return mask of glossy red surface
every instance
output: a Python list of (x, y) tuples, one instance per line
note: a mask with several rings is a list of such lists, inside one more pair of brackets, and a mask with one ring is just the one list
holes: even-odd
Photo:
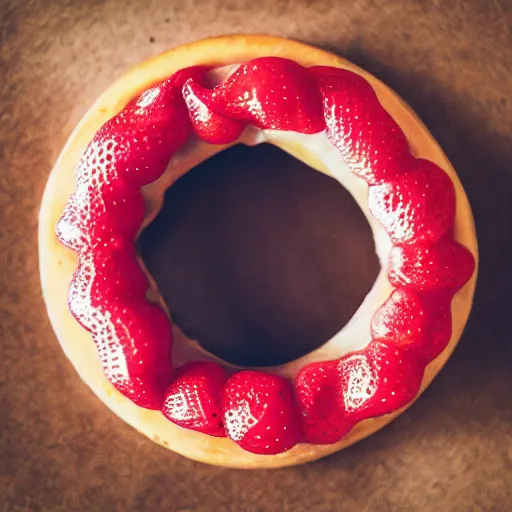
[(401, 346), (391, 340), (372, 340), (368, 346), (362, 350), (348, 355), (340, 359), (338, 364), (339, 390), (342, 397), (344, 410), (348, 418), (355, 423), (364, 419), (389, 413), (405, 405), (414, 398), (419, 389), (423, 375), (425, 364), (410, 347)]
[[(90, 143), (78, 165), (76, 189), (57, 226), (58, 239), (78, 253), (78, 266), (69, 291), (69, 308), (77, 320), (92, 333), (105, 374), (116, 388), (141, 407), (160, 409), (173, 423), (215, 436), (226, 435), (250, 452), (272, 454), (286, 451), (299, 441), (323, 444), (337, 442), (359, 421), (391, 412), (413, 400), (419, 389), (425, 366), (445, 348), (451, 336), (450, 297), (473, 275), (474, 257), (451, 237), (455, 211), (455, 193), (450, 178), (433, 163), (412, 157), (404, 133), (382, 107), (371, 87), (362, 77), (345, 70), (324, 67), (304, 68), (289, 60), (268, 57), (243, 63), (227, 80), (211, 90), (202, 85), (205, 68), (184, 69), (144, 93), (103, 126)], [(177, 370), (172, 381), (170, 355), (172, 330), (162, 310), (146, 301), (147, 281), (137, 262), (132, 240), (143, 221), (144, 207), (140, 187), (160, 178), (173, 154), (193, 132), (207, 142), (217, 144), (235, 141), (248, 123), (262, 129), (289, 130), (311, 135), (325, 129), (329, 140), (340, 151), (352, 172), (369, 183), (369, 207), (395, 244), (390, 254), (389, 279), (396, 289), (372, 320), (372, 339), (366, 348), (337, 360), (307, 365), (296, 378), (295, 393), (289, 381), (266, 372), (242, 371), (227, 378), (223, 370), (212, 363), (194, 363)], [(224, 427), (218, 417), (222, 410)]]
[(224, 390), (223, 405), (225, 426), (227, 435), (240, 446), (247, 451), (260, 454), (276, 454), (292, 448), (302, 437), (301, 421), (295, 401), (292, 387), (290, 382), (282, 377), (258, 371), (241, 371), (233, 375), (228, 381)]
[(313, 76), (297, 63), (286, 59), (274, 57), (267, 57), (252, 60), (241, 65), (230, 77), (212, 90), (202, 89), (204, 96), (209, 98), (213, 109), (226, 117), (250, 124), (262, 129), (287, 130), (310, 134), (322, 131), (325, 125), (321, 109), (321, 97), (319, 89)]
[(175, 373), (171, 384), (166, 392), (162, 412), (167, 419), (180, 426), (218, 437), (226, 437), (221, 400), (224, 387), (228, 378), (227, 372), (214, 362), (198, 361), (180, 367)]
[(160, 85), (146, 91), (100, 129), (88, 146), (77, 167), (75, 194), (70, 197), (64, 214), (57, 225), (57, 233), (61, 241), (78, 252), (78, 265), (69, 290), (69, 308), (79, 323), (92, 333), (105, 374), (116, 388), (139, 406), (157, 410), (162, 406), (163, 394), (171, 379), (171, 364), (170, 355), (172, 336), (168, 319), (160, 308), (147, 302), (145, 295), (148, 287), (147, 279), (137, 262), (133, 240), (144, 218), (144, 205), (140, 187), (157, 179), (164, 171), (171, 156), (187, 139), (191, 131), (191, 125), (181, 92), (184, 82), (189, 78), (203, 76), (205, 69), (193, 68), (178, 72)]
[(370, 210), (383, 226), (395, 245), (435, 242), (452, 228), (455, 216), (455, 191), (452, 183), (447, 174), (434, 164), (425, 160), (414, 160), (410, 168), (410, 172), (378, 185), (370, 186), (368, 202)]
[(295, 383), (296, 392), (303, 419), (304, 441), (315, 444), (331, 444), (337, 442), (350, 430), (354, 423), (347, 415), (343, 406), (343, 397), (341, 393), (339, 384), (340, 380), (337, 361), (328, 361), (306, 365), (298, 374)]
[(244, 129), (244, 124), (240, 122), (232, 120), (213, 111), (210, 91), (203, 89), (196, 81), (188, 80), (183, 89), (183, 94), (195, 133), (204, 141), (213, 144), (227, 144), (235, 141), (242, 133)]

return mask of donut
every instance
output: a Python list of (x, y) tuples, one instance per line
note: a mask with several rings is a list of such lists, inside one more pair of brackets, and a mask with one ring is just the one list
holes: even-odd
[[(470, 312), (475, 287), (478, 253), (473, 217), (465, 192), (449, 161), (421, 121), (395, 93), (370, 74), (341, 57), (292, 40), (265, 35), (232, 35), (207, 39), (173, 49), (138, 66), (123, 76), (98, 99), (71, 135), (52, 170), (43, 196), (39, 221), (39, 249), (42, 289), (49, 316), (62, 348), (84, 382), (119, 417), (157, 443), (188, 458), (216, 465), (240, 468), (275, 468), (308, 462), (345, 448), (382, 428), (410, 406), (440, 371), (460, 338)], [(275, 145), (342, 184), (358, 202), (372, 230), (381, 268), (373, 287), (349, 323), (329, 341), (311, 353), (278, 367), (240, 369), (209, 353), (176, 326), (136, 250), (135, 239), (162, 208), (164, 191), (195, 165), (237, 143), (253, 145), (263, 141)]]

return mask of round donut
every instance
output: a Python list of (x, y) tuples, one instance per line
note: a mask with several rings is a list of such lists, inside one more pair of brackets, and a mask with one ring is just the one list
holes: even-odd
[[(441, 369), (458, 342), (469, 315), (476, 282), (477, 243), (470, 205), (454, 170), (424, 125), (396, 94), (370, 74), (342, 58), (298, 42), (274, 36), (236, 35), (205, 39), (170, 51), (135, 67), (108, 89), (86, 114), (65, 145), (47, 182), (39, 218), (39, 251), (42, 288), (50, 319), (63, 349), (85, 383), (119, 417), (156, 442), (191, 459), (222, 466), (245, 468), (288, 466), (311, 461), (337, 451), (377, 431), (409, 407)], [(239, 368), (218, 359), (174, 326), (154, 282), (136, 253), (134, 239), (160, 211), (165, 189), (195, 165), (235, 143), (255, 144), (268, 141), (343, 184), (360, 205), (372, 229), (381, 270), (375, 284), (350, 322), (334, 337), (312, 353), (278, 367), (254, 369)]]

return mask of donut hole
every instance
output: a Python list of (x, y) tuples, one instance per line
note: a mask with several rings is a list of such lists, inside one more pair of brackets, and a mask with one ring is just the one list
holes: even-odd
[(187, 336), (198, 341), (204, 348), (231, 363), (246, 366), (273, 366), (293, 360), (321, 346), (348, 322), (374, 284), (380, 268), (370, 227), (355, 200), (338, 182), (314, 170), (272, 145), (262, 144), (252, 148), (238, 145), (216, 155), (190, 171), (166, 191), (164, 208), (140, 237), (140, 252), (177, 324)]

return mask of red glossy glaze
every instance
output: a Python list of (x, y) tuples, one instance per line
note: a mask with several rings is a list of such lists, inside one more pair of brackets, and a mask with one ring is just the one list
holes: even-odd
[(338, 365), (340, 392), (343, 398), (343, 406), (346, 414), (352, 421), (357, 422), (370, 417), (378, 416), (392, 412), (410, 402), (416, 395), (419, 390), (424, 371), (425, 365), (416, 355), (415, 351), (398, 345), (392, 340), (373, 340), (365, 349), (351, 354), (340, 359)]
[(327, 134), (330, 141), (341, 153), (352, 172), (364, 179), (371, 185), (394, 179), (397, 175), (410, 171), (414, 164), (414, 159), (410, 153), (406, 138), (398, 125), (380, 104), (374, 90), (364, 78), (352, 72), (329, 67), (318, 66), (309, 70), (317, 80), (323, 101), (323, 109)]
[(215, 112), (211, 108), (212, 102), (210, 96), (210, 92), (204, 89), (196, 82), (191, 79), (184, 85), (183, 94), (195, 132), (202, 140), (211, 144), (227, 144), (233, 142), (239, 138), (245, 127), (243, 123), (229, 119)]
[(183, 427), (217, 437), (226, 437), (224, 426), (221, 401), (224, 386), (228, 377), (227, 373), (218, 365), (212, 362), (203, 361), (190, 363), (178, 369), (175, 374), (173, 380), (166, 393), (162, 412), (167, 419), (176, 424)]
[(225, 388), (223, 401), (224, 419), (227, 435), (244, 449), (250, 452), (260, 454), (276, 454), (287, 450), (294, 446), (302, 437), (300, 418), (290, 382), (279, 376), (257, 371), (242, 371), (233, 375), (228, 381)]
[(421, 293), (409, 288), (399, 288), (394, 291), (388, 299), (375, 314), (372, 321), (371, 330), (374, 339), (386, 339), (391, 340), (398, 346), (405, 347), (414, 347), (420, 356), (429, 361), (435, 358), (446, 346), (450, 339), (452, 331), (452, 322), (450, 308), (451, 295), (444, 293)]
[(469, 250), (456, 241), (450, 236), (446, 236), (434, 244), (421, 244), (399, 247), (393, 247), (390, 252), (388, 279), (394, 287), (409, 287), (419, 290), (448, 290), (454, 292), (461, 288), (475, 272), (475, 261)]
[(412, 167), (411, 171), (391, 181), (370, 187), (368, 200), (370, 210), (383, 226), (395, 244), (430, 243), (434, 242), (440, 238), (452, 228), (455, 216), (455, 191), (452, 183), (447, 174), (434, 164), (425, 160), (416, 160), (416, 165)]
[(203, 98), (207, 98), (212, 108), (223, 116), (256, 126), (263, 129), (288, 130), (309, 134), (320, 132), (326, 127), (321, 110), (321, 96), (315, 80), (302, 66), (290, 60), (273, 57), (267, 57), (253, 60), (243, 64), (224, 82), (212, 90), (196, 87), (197, 91), (202, 91)]
[[(391, 412), (409, 403), (418, 392), (426, 364), (445, 348), (451, 336), (450, 299), (474, 274), (474, 259), (470, 252), (452, 239), (456, 195), (450, 178), (433, 163), (412, 157), (404, 133), (380, 104), (371, 86), (362, 77), (349, 71), (325, 67), (305, 68), (289, 60), (268, 56), (241, 64), (227, 80), (211, 90), (201, 84), (207, 70), (199, 67), (182, 70), (135, 99), (98, 131), (78, 164), (75, 192), (70, 198), (56, 229), (59, 240), (78, 253), (78, 265), (69, 289), (69, 307), (78, 322), (92, 333), (105, 374), (116, 388), (141, 407), (159, 409), (175, 424), (214, 436), (228, 436), (246, 450), (264, 455), (286, 451), (300, 441), (323, 444), (338, 442), (357, 421)], [(335, 361), (309, 364), (298, 373), (294, 391), (289, 381), (266, 372), (242, 371), (228, 377), (215, 363), (197, 362), (186, 365), (171, 375), (171, 329), (163, 310), (146, 302), (147, 280), (139, 265), (133, 242), (144, 217), (144, 205), (140, 187), (160, 178), (173, 154), (194, 133), (209, 144), (234, 143), (248, 123), (263, 129), (289, 130), (311, 135), (325, 129), (329, 140), (340, 151), (351, 170), (369, 184), (369, 207), (395, 244), (390, 253), (389, 280), (396, 289), (373, 316), (372, 339), (366, 348)]]
[(297, 376), (295, 385), (297, 397), (303, 418), (304, 436), (304, 441), (315, 444), (331, 444), (341, 440), (354, 424), (344, 410), (343, 399), (340, 388), (340, 381), (337, 361), (326, 361), (305, 366)]

